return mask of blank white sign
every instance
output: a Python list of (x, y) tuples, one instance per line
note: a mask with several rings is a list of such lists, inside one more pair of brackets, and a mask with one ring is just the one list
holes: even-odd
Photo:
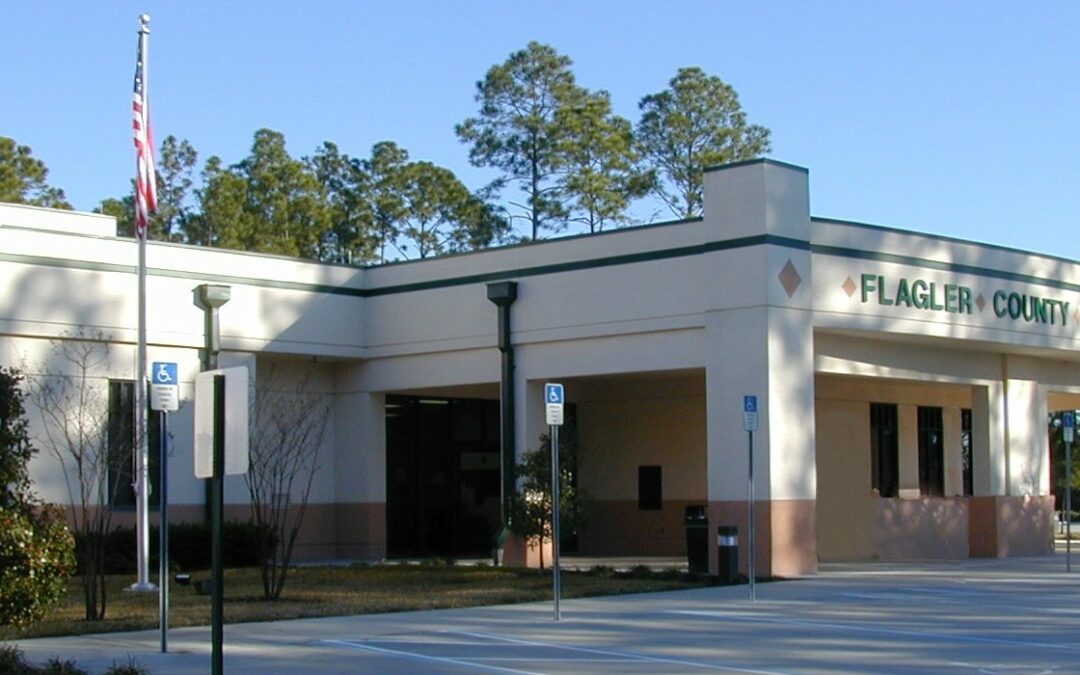
[(249, 466), (248, 414), (248, 397), (249, 373), (247, 367), (236, 367), (201, 372), (195, 379), (194, 444), (194, 471), (197, 478), (213, 478), (214, 410), (214, 375), (225, 376), (225, 432), (224, 445), (225, 475), (246, 474)]

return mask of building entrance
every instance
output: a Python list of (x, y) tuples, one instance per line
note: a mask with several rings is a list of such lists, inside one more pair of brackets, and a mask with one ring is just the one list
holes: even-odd
[(497, 401), (403, 396), (386, 397), (387, 461), (387, 545), (389, 558), (402, 558), (446, 556), (490, 556), (493, 537), (499, 521), (499, 410)]

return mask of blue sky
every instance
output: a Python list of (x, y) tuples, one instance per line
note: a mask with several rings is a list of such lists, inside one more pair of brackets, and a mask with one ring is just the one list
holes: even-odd
[(495, 176), (470, 165), (452, 127), (476, 112), (475, 83), (489, 67), (536, 39), (571, 57), (580, 85), (610, 91), (617, 112), (636, 122), (640, 97), (662, 90), (680, 66), (697, 65), (734, 86), (751, 121), (772, 129), (773, 158), (809, 168), (812, 214), (957, 237), (1080, 259), (1080, 2), (1058, 0), (1039, 2), (914, 1), (646, 1), (443, 0), (390, 2), (166, 1), (76, 3), (44, 0), (6, 5), (4, 39), (7, 66), (0, 71), (0, 133), (31, 147), (76, 208), (90, 210), (103, 198), (127, 193), (135, 160), (130, 134), (130, 102), (138, 14), (152, 15), (149, 84), (155, 133), (189, 139), (201, 155), (234, 163), (247, 155), (254, 131), (265, 126), (284, 133), (293, 156), (308, 155), (327, 139), (350, 155), (365, 156), (374, 142), (391, 139), (419, 158), (451, 168), (473, 189)]

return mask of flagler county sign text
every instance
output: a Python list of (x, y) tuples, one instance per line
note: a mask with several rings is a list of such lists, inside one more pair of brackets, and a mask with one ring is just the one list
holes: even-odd
[[(874, 301), (881, 306), (906, 307), (930, 311), (960, 314), (974, 314), (975, 295), (971, 287), (950, 283), (942, 284), (922, 279), (909, 280), (903, 277), (892, 283), (883, 275), (861, 274), (861, 302), (866, 303)], [(1053, 325), (1066, 326), (1070, 303), (1062, 300), (1008, 291), (998, 289), (991, 295), (991, 304), (995, 315), (1000, 318)]]

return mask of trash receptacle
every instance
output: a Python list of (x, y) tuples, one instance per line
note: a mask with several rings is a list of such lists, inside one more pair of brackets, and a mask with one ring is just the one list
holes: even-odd
[(721, 582), (728, 583), (733, 583), (737, 580), (739, 559), (738, 550), (738, 528), (734, 526), (717, 526), (718, 565), (718, 577)]
[(684, 524), (686, 528), (686, 543), (688, 566), (688, 571), (692, 574), (706, 574), (708, 570), (708, 553), (707, 538), (708, 529), (705, 505), (685, 506), (684, 517)]

